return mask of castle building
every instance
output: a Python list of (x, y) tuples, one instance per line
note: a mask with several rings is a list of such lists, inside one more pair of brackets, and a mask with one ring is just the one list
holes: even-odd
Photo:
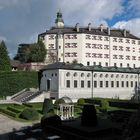
[[(112, 98), (127, 99), (131, 99), (132, 97), (137, 96), (137, 91), (136, 93), (137, 88), (139, 85), (140, 78), (139, 73), (140, 73), (140, 69), (136, 68), (123, 68), (113, 67), (91, 66), (85, 66), (81, 64), (70, 64), (59, 62), (58, 63), (50, 64), (45, 67), (41, 72), (40, 85), (40, 90), (45, 91), (47, 91), (47, 97), (49, 97), (55, 99), (61, 98), (65, 96), (69, 97), (70, 98), (74, 101), (75, 101), (80, 98), (90, 98), (95, 97)], [(134, 94), (135, 91), (135, 95)]]
[(89, 23), (87, 27), (80, 27), (79, 23), (76, 24), (75, 27), (66, 27), (63, 20), (61, 11), (57, 12), (57, 17), (55, 21), (55, 27), (53, 27), (45, 32), (38, 35), (38, 39), (43, 41), (46, 47), (47, 53), (45, 62), (48, 63), (61, 62), (70, 63), (75, 62), (80, 63), (86, 66), (99, 65), (107, 67), (113, 66), (120, 67), (132, 67), (130, 68), (140, 67), (140, 38), (137, 37), (132, 34), (128, 31), (124, 29), (125, 30), (117, 29), (111, 29), (108, 27), (104, 27), (102, 24), (98, 27), (92, 27), (91, 23)]
[(61, 12), (59, 11), (56, 18), (55, 22), (56, 26), (45, 32), (38, 35), (38, 39), (43, 41), (46, 47), (47, 53), (45, 63), (51, 63), (39, 72), (41, 72), (40, 83), (40, 90), (47, 91), (48, 97), (56, 99), (66, 96), (74, 100), (81, 98), (101, 97), (108, 98), (113, 98), (128, 99), (132, 98), (134, 92), (137, 93), (137, 88), (139, 91), (139, 87), (140, 75), (139, 77), (140, 69), (140, 39), (132, 34), (128, 30), (115, 29), (111, 29), (108, 27), (104, 27), (102, 24), (98, 27), (92, 27), (90, 22), (87, 27), (81, 27), (78, 22), (75, 27), (65, 27)]

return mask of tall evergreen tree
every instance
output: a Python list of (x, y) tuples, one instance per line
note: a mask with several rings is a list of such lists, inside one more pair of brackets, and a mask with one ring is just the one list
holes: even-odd
[(0, 44), (0, 71), (10, 71), (11, 70), (10, 59), (8, 55), (7, 47), (6, 46), (4, 41), (3, 40)]

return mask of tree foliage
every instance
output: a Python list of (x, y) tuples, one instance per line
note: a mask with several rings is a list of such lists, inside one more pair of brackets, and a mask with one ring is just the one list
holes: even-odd
[(0, 44), (0, 71), (10, 71), (11, 70), (10, 59), (8, 55), (7, 47), (6, 46), (4, 41), (3, 40)]
[(14, 59), (24, 63), (33, 62), (44, 62), (46, 55), (46, 51), (44, 43), (42, 41), (38, 41), (38, 43), (28, 44), (23, 44), (20, 48), (19, 46), (17, 54)]

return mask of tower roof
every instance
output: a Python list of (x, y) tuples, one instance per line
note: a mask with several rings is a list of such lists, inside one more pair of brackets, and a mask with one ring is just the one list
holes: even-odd
[[(64, 24), (64, 22), (62, 17), (62, 13), (60, 9), (59, 10), (57, 13), (57, 19), (56, 17), (55, 22), (58, 28), (59, 26), (58, 22), (59, 23), (62, 23), (63, 26)], [(60, 25), (61, 25), (62, 24), (60, 24)]]

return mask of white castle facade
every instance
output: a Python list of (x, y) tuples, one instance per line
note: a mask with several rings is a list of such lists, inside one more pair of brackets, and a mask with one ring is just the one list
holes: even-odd
[[(57, 12), (56, 26), (45, 32), (38, 35), (38, 39), (41, 39), (44, 43), (46, 47), (47, 52), (46, 59), (46, 63), (55, 63), (49, 65), (41, 71), (42, 74), (40, 86), (40, 90), (47, 91), (50, 97), (57, 99), (62, 97), (67, 96), (75, 100), (79, 98), (104, 97), (113, 98), (118, 97), (122, 99), (130, 99), (135, 88), (139, 86), (140, 58), (140, 39), (132, 34), (126, 30), (114, 29), (106, 28), (102, 25), (97, 28), (92, 28), (90, 22), (87, 27), (80, 27), (78, 22), (75, 27), (65, 27), (61, 12)], [(80, 64), (70, 64), (72, 63), (82, 63)]]
[(128, 31), (127, 30), (113, 29), (107, 28), (102, 25), (99, 26), (101, 27), (96, 28), (92, 28), (91, 24), (89, 23), (87, 27), (80, 27), (79, 23), (77, 23), (75, 27), (66, 27), (64, 26), (64, 22), (62, 18), (62, 12), (57, 12), (56, 26), (51, 28), (51, 29), (41, 34), (39, 34), (38, 39), (42, 39), (44, 43), (47, 51), (46, 60), (45, 60), (47, 63), (60, 62), (70, 63), (75, 61), (84, 65), (94, 65), (109, 66), (126, 67), (130, 67), (134, 68), (136, 67), (140, 67), (140, 39), (137, 37), (133, 35)]

